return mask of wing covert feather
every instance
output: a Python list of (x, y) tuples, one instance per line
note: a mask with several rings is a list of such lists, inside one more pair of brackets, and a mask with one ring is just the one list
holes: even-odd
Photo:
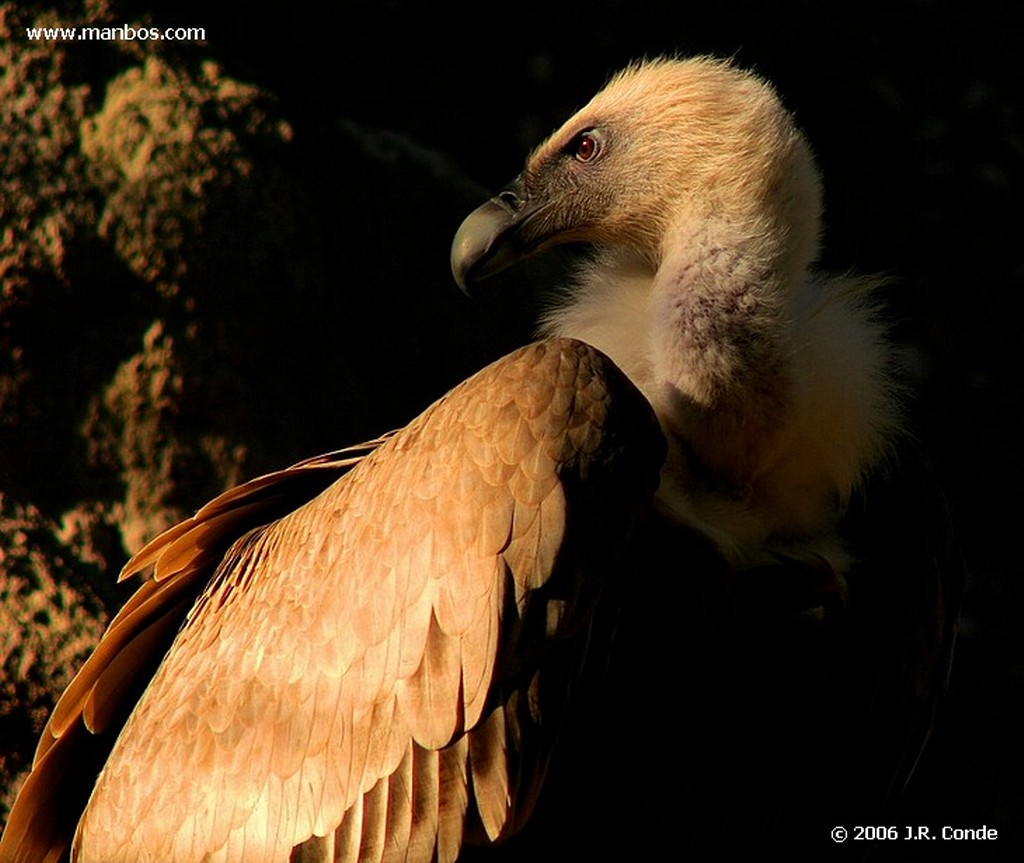
[[(456, 857), (472, 810), (491, 840), (509, 834), (537, 789), (547, 755), (526, 754), (530, 734), (519, 728), (510, 744), (505, 699), (531, 682), (545, 661), (578, 662), (594, 598), (655, 490), (665, 446), (650, 409), (636, 390), (603, 355), (577, 341), (553, 340), (526, 347), (483, 370), (389, 438), (318, 496), (236, 544), (210, 580), (125, 726), (101, 774), (76, 836), (77, 860), (207, 860), (284, 861), (296, 847), (295, 860), (325, 852), (324, 833), (339, 859), (441, 861)], [(257, 486), (231, 503), (264, 498), (273, 487)], [(554, 703), (549, 720), (556, 724), (562, 705)]]

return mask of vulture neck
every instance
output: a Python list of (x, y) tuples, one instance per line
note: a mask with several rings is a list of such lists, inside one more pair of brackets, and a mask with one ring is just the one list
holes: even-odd
[(796, 293), (798, 286), (790, 289), (776, 262), (780, 256), (762, 240), (730, 239), (729, 226), (706, 217), (674, 229), (656, 270), (649, 277), (649, 307), (642, 337), (649, 355), (649, 379), (644, 385), (668, 435), (686, 450), (692, 467), (710, 469), (718, 482), (739, 489), (755, 481), (792, 406), (792, 387), (790, 337), (785, 297)]
[(865, 467), (881, 450), (889, 403), (879, 384), (883, 342), (863, 306), (842, 297), (856, 292), (808, 282), (805, 264), (786, 258), (762, 233), (731, 241), (721, 225), (704, 219), (696, 227), (679, 229), (656, 265), (622, 250), (605, 249), (583, 271), (569, 299), (546, 318), (545, 333), (580, 338), (608, 354), (649, 398), (670, 444), (657, 501), (662, 512), (708, 535), (735, 565), (755, 565), (773, 552), (824, 556), (838, 569), (846, 565), (834, 529), (842, 508)]

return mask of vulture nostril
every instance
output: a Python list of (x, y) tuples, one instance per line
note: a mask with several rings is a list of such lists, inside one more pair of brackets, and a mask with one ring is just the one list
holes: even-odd
[(515, 192), (510, 190), (504, 190), (499, 192), (497, 197), (502, 202), (513, 208), (517, 208), (521, 205), (521, 200)]

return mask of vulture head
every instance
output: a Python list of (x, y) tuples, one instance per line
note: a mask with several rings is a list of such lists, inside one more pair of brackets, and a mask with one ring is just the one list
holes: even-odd
[(821, 197), (817, 172), (805, 141), (768, 84), (721, 61), (705, 59), (680, 62), (665, 60), (630, 67), (614, 78), (597, 96), (532, 153), (518, 179), (464, 223), (453, 244), (453, 270), (462, 287), (506, 267), (523, 255), (562, 243), (581, 241), (626, 252), (655, 272), (681, 245), (694, 244), (715, 224), (715, 243), (742, 242), (748, 256), (795, 288), (816, 254)]
[(757, 77), (716, 59), (652, 61), (627, 68), (530, 155), (518, 179), (464, 220), (452, 247), (454, 277), (464, 288), (537, 251), (568, 242), (589, 244), (594, 254), (546, 317), (542, 334), (580, 338), (610, 355), (652, 403), (671, 445), (658, 502), (663, 511), (710, 536), (734, 564), (758, 564), (766, 551), (826, 558), (837, 570), (844, 566), (845, 553), (833, 534), (836, 521), (860, 481), (881, 459), (900, 424), (890, 372), (895, 358), (872, 307), (870, 281), (818, 279), (810, 270), (817, 253), (821, 204), (819, 177), (807, 143), (772, 88)]

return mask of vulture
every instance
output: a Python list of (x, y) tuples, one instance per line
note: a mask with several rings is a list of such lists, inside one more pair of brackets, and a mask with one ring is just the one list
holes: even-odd
[(579, 269), (543, 315), (539, 340), (481, 369), (397, 433), (309, 460), (228, 491), (141, 549), (121, 573), (144, 578), (55, 707), (2, 837), (0, 860), (6, 861), (387, 861), (653, 859), (739, 848), (814, 846), (838, 851), (829, 828), (869, 823), (898, 799), (927, 738), (949, 669), (961, 583), (944, 507), (906, 417), (903, 363), (880, 312), (875, 280), (816, 274), (822, 191), (808, 143), (769, 84), (726, 61), (694, 58), (650, 60), (627, 68), (530, 155), (518, 179), (464, 220), (450, 253), (455, 280), (466, 290), (527, 256), (564, 244), (580, 252)]

